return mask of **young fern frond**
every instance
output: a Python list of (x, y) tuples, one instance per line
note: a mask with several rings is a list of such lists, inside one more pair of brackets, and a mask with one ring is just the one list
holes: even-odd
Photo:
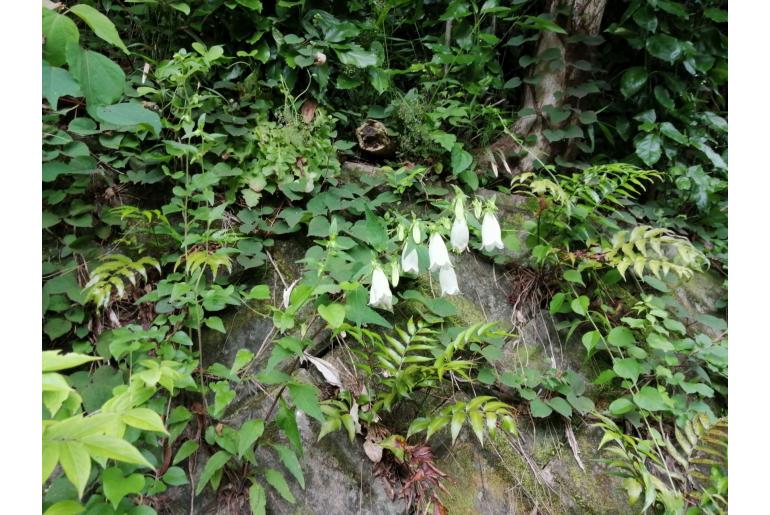
[(125, 279), (135, 287), (137, 283), (136, 275), (140, 275), (146, 282), (147, 278), (145, 267), (154, 267), (161, 273), (160, 264), (156, 259), (146, 256), (134, 261), (129, 257), (118, 254), (111, 254), (102, 259), (103, 263), (93, 270), (90, 279), (84, 288), (86, 303), (94, 303), (98, 311), (107, 308), (114, 292), (118, 300), (125, 294)]
[(212, 273), (212, 278), (215, 279), (220, 266), (224, 267), (230, 272), (232, 272), (232, 262), (229, 256), (225, 254), (215, 252), (213, 253), (203, 249), (190, 252), (180, 257), (175, 264), (174, 269), (175, 271), (184, 259), (185, 264), (185, 274), (192, 275), (202, 271), (203, 268), (208, 267)]
[(604, 256), (612, 266), (616, 268), (625, 279), (625, 272), (631, 267), (639, 278), (648, 270), (659, 279), (670, 272), (674, 273), (682, 279), (687, 280), (691, 279), (695, 271), (700, 271), (707, 262), (705, 256), (686, 239), (665, 228), (655, 228), (644, 225), (635, 227), (632, 231), (622, 230), (617, 232), (612, 236), (610, 248), (605, 251)]
[(452, 405), (442, 408), (437, 415), (430, 417), (421, 417), (414, 420), (408, 430), (407, 437), (426, 430), (426, 440), (449, 424), (451, 432), (453, 445), (464, 423), (469, 420), (472, 430), (483, 447), (485, 427), (489, 435), (495, 436), (499, 420), (500, 427), (512, 434), (516, 435), (516, 425), (512, 415), (511, 406), (491, 396), (478, 396), (469, 401), (459, 401)]
[(612, 211), (624, 205), (623, 201), (639, 197), (646, 188), (646, 184), (655, 181), (663, 175), (659, 172), (654, 170), (646, 170), (624, 163), (614, 163), (590, 167), (568, 176), (559, 174), (558, 178), (561, 186), (574, 202), (578, 202), (590, 211), (601, 208), (607, 211)]
[(728, 426), (726, 417), (718, 419), (712, 423), (705, 414), (701, 413), (686, 422), (682, 430), (675, 428), (675, 434), (676, 444), (666, 437), (665, 442), (666, 449), (682, 469), (682, 481), (687, 488), (689, 482), (692, 486), (700, 488), (708, 484), (709, 480), (708, 470), (713, 466), (727, 470)]

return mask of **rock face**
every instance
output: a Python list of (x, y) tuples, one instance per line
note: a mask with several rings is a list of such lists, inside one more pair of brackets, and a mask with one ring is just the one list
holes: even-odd
[[(597, 450), (602, 434), (583, 421), (561, 419), (555, 414), (547, 419), (530, 419), (525, 408), (517, 419), (519, 434), (516, 438), (499, 433), (482, 447), (468, 428), (464, 428), (453, 446), (445, 429), (431, 438), (436, 466), (447, 474), (441, 498), (451, 514), (509, 514), (513, 513), (578, 514), (619, 514), (637, 512), (628, 505), (620, 480), (608, 474)], [(361, 435), (352, 444), (344, 431), (332, 433), (316, 443), (319, 427), (317, 422), (298, 412), (297, 420), (305, 450), (301, 462), (306, 484), (304, 490), (292, 479), (288, 485), (297, 501), (292, 506), (268, 487), (268, 513), (333, 514), (408, 514), (409, 509), (403, 500), (392, 501), (383, 480), (375, 476), (373, 463), (366, 456)], [(563, 372), (571, 370), (590, 380), (597, 372), (584, 363), (584, 348), (578, 340), (565, 338), (546, 311), (537, 311), (529, 321), (518, 320), (508, 299), (511, 279), (504, 266), (494, 264), (483, 256), (467, 252), (453, 257), (462, 295), (446, 298), (456, 307), (459, 323), (467, 325), (480, 321), (497, 320), (507, 329), (516, 331), (519, 336), (504, 347), (501, 363), (517, 363), (542, 370), (555, 368)], [(257, 352), (271, 336), (272, 324), (270, 318), (257, 316), (249, 309), (244, 308), (225, 319), (228, 335), (210, 333), (205, 342), (205, 362), (230, 364), (238, 349), (245, 347)], [(265, 280), (274, 292), (282, 292), (283, 282), (290, 283), (299, 277), (301, 269), (294, 263), (305, 254), (301, 241), (278, 242), (272, 250), (277, 271), (270, 272)], [(227, 423), (235, 427), (248, 418), (263, 417), (271, 403), (265, 396), (244, 389), (233, 404)], [(720, 290), (709, 286), (696, 290), (708, 292), (703, 295), (684, 290), (694, 313), (714, 311)], [(208, 487), (196, 502), (196, 513), (234, 513), (233, 509), (221, 503)], [(519, 198), (498, 199), (501, 220), (521, 216), (522, 206)], [(261, 466), (284, 470), (274, 453), (259, 451), (257, 458)], [(333, 350), (323, 358), (350, 370), (350, 363)], [(407, 427), (415, 411), (407, 408), (397, 412), (400, 427)], [(300, 368), (296, 373), (322, 384), (323, 378), (314, 371)], [(418, 280), (427, 297), (436, 284), (424, 276)], [(179, 512), (189, 512), (189, 496), (181, 495)], [(569, 442), (568, 434), (574, 435), (581, 466)], [(511, 392), (498, 384), (498, 394), (512, 400)], [(263, 353), (262, 362), (270, 354), (268, 349)], [(245, 504), (241, 511), (249, 513)]]

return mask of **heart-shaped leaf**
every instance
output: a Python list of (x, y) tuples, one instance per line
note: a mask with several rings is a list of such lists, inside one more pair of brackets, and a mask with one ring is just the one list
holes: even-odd
[(126, 495), (140, 493), (145, 485), (145, 479), (143, 475), (137, 473), (124, 477), (122, 471), (116, 467), (111, 467), (104, 470), (102, 477), (103, 488), (105, 496), (112, 504), (116, 510), (120, 502)]

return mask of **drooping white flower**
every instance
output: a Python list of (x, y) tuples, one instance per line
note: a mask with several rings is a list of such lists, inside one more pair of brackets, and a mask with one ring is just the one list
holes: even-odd
[(451, 231), (450, 241), (452, 247), (455, 252), (462, 252), (467, 249), (469, 240), (469, 230), (464, 216), (462, 217), (455, 217)]
[(419, 262), (418, 255), (416, 247), (409, 248), (409, 246), (405, 245), (402, 252), (401, 261), (401, 267), (404, 273), (412, 273), (419, 274)]
[(460, 292), (455, 272), (451, 266), (447, 267), (442, 267), (439, 272), (439, 279), (442, 295), (452, 295), (459, 294)]
[(388, 310), (392, 310), (392, 304), (393, 298), (389, 286), (388, 279), (382, 269), (378, 267), (373, 270), (370, 290), (369, 305), (375, 307)]
[(495, 216), (490, 213), (486, 213), (484, 216), (481, 229), (482, 235), (482, 249), (488, 252), (498, 249), (502, 250), (504, 247), (501, 237), (501, 231), (500, 226)]
[(282, 304), (284, 309), (287, 309), (289, 307), (290, 303), (291, 294), (295, 285), (299, 282), (299, 278), (293, 282), (286, 288), (284, 289), (283, 294), (283, 302)]
[(431, 237), (429, 243), (429, 271), (435, 271), (445, 267), (450, 267), (452, 266), (446, 246), (440, 234), (434, 233)]

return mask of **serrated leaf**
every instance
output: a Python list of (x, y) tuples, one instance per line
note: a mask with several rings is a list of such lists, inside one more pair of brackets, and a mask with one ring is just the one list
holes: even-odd
[(196, 486), (195, 495), (199, 495), (217, 471), (219, 471), (232, 457), (229, 453), (223, 450), (220, 450), (209, 458), (209, 459), (206, 463)]
[(296, 501), (296, 500), (289, 488), (283, 475), (278, 471), (269, 467), (264, 474), (265, 480), (287, 501), (293, 505)]

